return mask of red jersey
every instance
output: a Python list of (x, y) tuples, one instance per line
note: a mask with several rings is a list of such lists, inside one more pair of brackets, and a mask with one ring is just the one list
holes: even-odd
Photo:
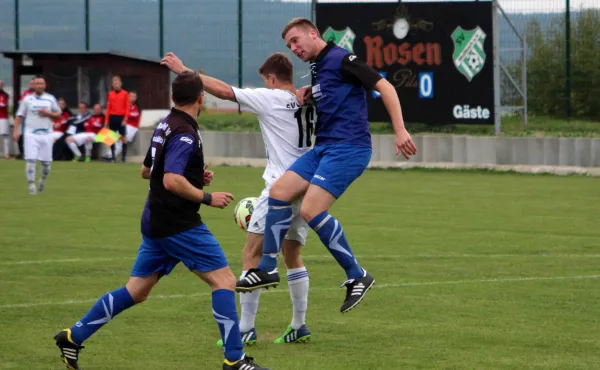
[(61, 114), (60, 118), (53, 121), (53, 129), (56, 133), (56, 131), (65, 133), (68, 125), (67, 122), (71, 114), (69, 110), (64, 110)]
[(104, 120), (105, 118), (103, 114), (98, 114), (100, 115), (92, 115), (84, 124), (84, 132), (97, 134), (104, 126)]
[(24, 91), (21, 95), (19, 99), (19, 102), (21, 102), (26, 96), (34, 93), (34, 90), (33, 89), (29, 89), (25, 91)]
[(128, 92), (122, 89), (118, 92), (114, 90), (109, 92), (108, 97), (106, 111), (106, 115), (105, 119), (108, 124), (109, 115), (122, 115), (126, 120), (129, 114), (130, 104), (129, 96)]
[(127, 124), (139, 129), (141, 117), (141, 111), (136, 103), (132, 103), (130, 107), (129, 114), (126, 122)]
[(8, 117), (8, 110), (9, 96), (4, 90), (0, 90), (0, 119), (7, 119)]

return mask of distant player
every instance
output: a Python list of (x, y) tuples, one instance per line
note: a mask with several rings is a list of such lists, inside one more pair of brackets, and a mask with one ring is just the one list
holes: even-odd
[[(258, 117), (267, 153), (267, 164), (263, 176), (266, 186), (260, 196), (249, 224), (243, 255), (243, 270), (241, 278), (245, 278), (248, 270), (257, 267), (262, 251), (269, 190), (271, 186), (295, 160), (310, 150), (314, 115), (314, 106), (301, 107), (296, 98), (293, 80), (293, 64), (283, 53), (275, 53), (266, 59), (258, 71), (267, 88), (249, 89), (240, 89), (208, 76), (201, 75), (206, 91), (219, 98), (238, 102), (242, 110), (253, 113)], [(311, 335), (305, 321), (308, 300), (309, 280), (308, 273), (301, 258), (301, 248), (306, 242), (308, 226), (299, 215), (301, 199), (294, 203), (291, 224), (282, 246), (287, 272), (288, 284), (293, 305), (293, 315), (291, 323), (284, 333), (275, 343), (297, 343), (309, 340)], [(255, 321), (261, 290), (257, 290), (251, 293), (240, 295), (241, 311), (240, 329), (244, 344), (254, 344), (257, 339)], [(174, 54), (169, 52), (162, 62), (177, 74), (187, 69)]]
[(102, 108), (100, 104), (94, 104), (93, 114), (90, 117), (86, 103), (79, 103), (79, 109), (80, 121), (87, 117), (83, 123), (84, 132), (79, 133), (69, 136), (66, 140), (68, 146), (74, 155), (73, 161), (79, 161), (83, 160), (81, 151), (78, 149), (83, 144), (85, 148), (85, 162), (91, 162), (91, 155), (94, 142), (97, 134), (104, 126), (105, 115), (102, 112)]
[(4, 89), (4, 83), (0, 79), (0, 137), (2, 137), (3, 141), (4, 158), (6, 159), (10, 158), (10, 145), (9, 128), (8, 113), (9, 101), (9, 97), (8, 93)]
[(328, 211), (333, 204), (366, 168), (370, 160), (372, 152), (366, 98), (366, 88), (373, 88), (381, 93), (383, 101), (390, 115), (396, 134), (396, 153), (402, 152), (407, 159), (417, 152), (412, 140), (404, 127), (399, 100), (394, 87), (374, 70), (347, 51), (323, 40), (315, 26), (308, 19), (296, 18), (287, 24), (282, 33), (282, 37), (292, 52), (302, 60), (311, 62), (312, 94), (317, 109), (316, 142), (314, 148), (298, 159), (271, 187), (268, 201), (269, 209), (266, 217), (265, 236), (262, 256), (258, 269), (249, 270), (247, 277), (237, 283), (236, 291), (249, 291), (278, 284), (280, 279), (277, 270), (277, 260), (281, 243), (290, 226), (290, 221), (293, 214), (293, 202), (304, 195), (300, 213), (302, 217), (316, 233), (346, 273), (348, 279), (343, 285), (348, 290), (340, 311), (344, 313), (357, 306), (376, 280), (359, 265), (351, 249), (341, 225)]
[(51, 135), (53, 142), (55, 142), (62, 137), (65, 133), (69, 124), (68, 125), (69, 118), (73, 115), (68, 108), (66, 102), (64, 98), (59, 98), (58, 101), (59, 107), (61, 110), (61, 115), (59, 118), (54, 120), (53, 131), (50, 135)]
[[(55, 338), (63, 359), (69, 369), (78, 369), (78, 358), (82, 343), (122, 311), (146, 300), (153, 287), (180, 262), (212, 287), (212, 313), (218, 324), (224, 343), (224, 359), (223, 370), (269, 370), (254, 363), (252, 358), (244, 354), (239, 330), (234, 291), (235, 279), (221, 247), (203, 222), (198, 212), (202, 203), (217, 208), (225, 208), (233, 199), (232, 194), (221, 192), (209, 193), (202, 190), (212, 179), (204, 171), (203, 143), (196, 120), (203, 102), (203, 87), (201, 78), (195, 73), (183, 73), (175, 78), (172, 84), (172, 99), (175, 105), (169, 114), (156, 128), (142, 168), (142, 177), (150, 179), (150, 188), (141, 219), (142, 242), (128, 282), (125, 286), (105, 294), (96, 303), (75, 325), (58, 333)], [(205, 368), (201, 357), (196, 356), (195, 360), (201, 368)]]
[[(126, 120), (125, 133), (125, 143), (132, 143), (136, 136), (140, 126), (141, 116), (142, 111), (137, 101), (137, 94), (134, 90), (129, 92), (130, 107), (129, 114)], [(116, 147), (115, 152), (116, 158), (122, 153), (123, 145), (123, 141), (117, 141), (115, 144)]]
[(44, 77), (38, 76), (34, 79), (35, 93), (26, 96), (20, 104), (15, 120), (13, 136), (15, 141), (19, 141), (21, 134), (21, 125), (23, 117), (27, 116), (27, 122), (23, 130), (24, 159), (27, 161), (26, 168), (26, 172), (30, 195), (36, 194), (36, 187), (35, 185), (37, 161), (41, 161), (42, 173), (37, 192), (43, 192), (45, 186), (45, 182), (51, 170), (52, 154), (53, 141), (51, 135), (53, 128), (53, 119), (58, 119), (61, 112), (56, 99), (53, 95), (45, 92), (46, 84)]
[[(121, 135), (123, 162), (126, 162), (127, 144), (125, 140), (126, 135), (125, 130), (126, 123), (129, 116), (130, 108), (129, 94), (126, 90), (122, 89), (122, 81), (120, 76), (115, 75), (112, 79), (112, 90), (109, 92), (107, 101), (106, 112), (105, 126), (111, 130), (117, 132)], [(116, 162), (115, 144), (110, 146), (111, 152), (111, 160)]]

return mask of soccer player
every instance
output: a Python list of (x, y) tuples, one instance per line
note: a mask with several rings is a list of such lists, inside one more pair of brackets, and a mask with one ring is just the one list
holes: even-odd
[(289, 228), (293, 202), (304, 195), (300, 213), (302, 217), (316, 233), (346, 273), (348, 280), (343, 283), (347, 290), (340, 312), (346, 313), (358, 304), (375, 282), (375, 278), (359, 265), (351, 249), (341, 225), (328, 211), (333, 204), (365, 169), (370, 161), (372, 150), (367, 111), (366, 88), (373, 88), (381, 93), (383, 101), (390, 115), (396, 134), (396, 155), (400, 150), (407, 159), (417, 151), (409, 134), (404, 127), (399, 99), (393, 86), (371, 68), (344, 49), (325, 42), (312, 22), (303, 18), (296, 18), (286, 24), (281, 36), (293, 53), (302, 60), (311, 62), (312, 94), (317, 110), (316, 139), (314, 148), (300, 158), (272, 185), (269, 194), (263, 254), (258, 269), (250, 270), (245, 278), (236, 284), (236, 291), (249, 291), (278, 284), (280, 280), (277, 269), (279, 246)]
[(66, 140), (68, 146), (74, 155), (73, 161), (82, 161), (82, 154), (79, 148), (81, 145), (85, 145), (85, 162), (90, 162), (93, 143), (97, 134), (104, 126), (104, 122), (105, 118), (100, 104), (95, 104), (93, 110), (93, 114), (89, 116), (88, 108), (86, 103), (79, 103), (79, 110), (78, 121), (84, 120), (83, 125), (84, 132), (79, 133), (69, 136)]
[(10, 143), (9, 130), (8, 113), (9, 95), (4, 90), (4, 83), (0, 79), (0, 135), (3, 139), (4, 158), (6, 159), (10, 158)]
[(212, 313), (218, 324), (224, 343), (224, 359), (223, 370), (269, 370), (254, 363), (252, 358), (244, 354), (239, 331), (234, 292), (235, 280), (222, 249), (202, 220), (198, 212), (201, 204), (223, 209), (234, 199), (231, 194), (223, 192), (207, 193), (203, 189), (211, 178), (204, 171), (203, 143), (196, 120), (203, 102), (203, 87), (201, 78), (195, 73), (183, 73), (174, 79), (171, 86), (174, 107), (166, 118), (156, 128), (142, 168), (142, 177), (150, 179), (150, 188), (141, 219), (142, 242), (128, 282), (125, 286), (105, 294), (92, 307), (75, 325), (59, 332), (54, 338), (68, 369), (78, 369), (78, 358), (83, 342), (122, 311), (146, 300), (152, 288), (180, 262), (212, 287)]
[(61, 116), (53, 121), (53, 132), (50, 134), (53, 142), (55, 142), (62, 137), (65, 133), (69, 124), (68, 125), (68, 121), (72, 114), (68, 108), (66, 102), (64, 98), (59, 98), (58, 101), (59, 107), (61, 110)]
[[(267, 152), (267, 165), (263, 174), (266, 186), (259, 198), (250, 221), (243, 251), (243, 269), (241, 278), (245, 277), (249, 269), (257, 267), (262, 251), (269, 190), (271, 186), (295, 160), (310, 150), (314, 115), (314, 106), (301, 107), (296, 98), (293, 80), (293, 64), (283, 53), (275, 53), (267, 58), (258, 71), (264, 82), (266, 88), (249, 89), (239, 89), (209, 76), (201, 75), (206, 91), (218, 98), (237, 102), (243, 111), (254, 113), (258, 118)], [(276, 339), (274, 343), (295, 343), (304, 342), (310, 339), (311, 333), (305, 324), (308, 299), (309, 281), (308, 273), (301, 258), (301, 248), (306, 242), (308, 226), (299, 215), (301, 199), (294, 203), (291, 225), (282, 244), (289, 288), (293, 307), (293, 315), (291, 323), (280, 338)], [(254, 344), (257, 339), (255, 324), (261, 290), (257, 290), (251, 293), (240, 295), (241, 315), (240, 328), (244, 344)], [(190, 71), (174, 53), (167, 53), (162, 63), (166, 65), (174, 72)]]
[[(109, 92), (107, 101), (105, 125), (107, 127), (111, 130), (117, 132), (122, 136), (118, 139), (122, 141), (122, 148), (123, 162), (126, 162), (127, 144), (125, 140), (125, 126), (129, 116), (130, 108), (129, 94), (126, 90), (122, 89), (122, 81), (119, 75), (115, 75), (112, 79), (112, 86), (113, 90)], [(111, 158), (112, 161), (116, 161), (116, 156), (115, 151), (116, 147), (114, 143), (110, 148), (112, 157)]]
[(38, 76), (34, 79), (35, 93), (27, 95), (20, 104), (15, 119), (13, 137), (15, 141), (19, 141), (21, 134), (21, 125), (23, 117), (27, 116), (27, 123), (23, 129), (24, 157), (26, 161), (26, 172), (30, 194), (36, 194), (36, 188), (35, 184), (37, 160), (41, 162), (42, 172), (37, 191), (43, 192), (45, 186), (45, 182), (51, 170), (53, 140), (51, 136), (53, 125), (53, 119), (59, 119), (61, 112), (56, 98), (52, 95), (45, 92), (46, 84), (44, 77)]
[[(141, 118), (141, 109), (137, 101), (137, 92), (131, 91), (129, 92), (130, 106), (129, 114), (126, 121), (125, 132), (125, 138), (124, 142), (130, 143), (134, 140), (139, 129)], [(116, 148), (115, 151), (116, 158), (122, 153), (123, 147), (123, 141), (120, 140), (115, 143)]]

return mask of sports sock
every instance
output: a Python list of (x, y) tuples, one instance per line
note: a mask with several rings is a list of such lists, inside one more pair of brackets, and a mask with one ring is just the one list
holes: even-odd
[(77, 145), (74, 141), (71, 141), (67, 142), (67, 144), (70, 149), (75, 156), (77, 157), (81, 157), (82, 155)]
[[(240, 294), (241, 318), (239, 326), (241, 332), (246, 332), (251, 329), (255, 327), (255, 321), (259, 304), (259, 300), (262, 290), (263, 289), (259, 289), (248, 293)], [(247, 271), (243, 271), (240, 280), (242, 280), (246, 275)]]
[(243, 358), (244, 354), (236, 309), (235, 298), (234, 292), (230, 290), (219, 289), (212, 292), (212, 305), (214, 317), (218, 324), (220, 330), (223, 343), (225, 359), (230, 362), (236, 362)]
[(26, 172), (27, 180), (29, 185), (34, 185), (36, 177), (36, 161), (34, 160), (27, 160), (26, 163)]
[(84, 144), (85, 148), (85, 156), (87, 157), (91, 157), (91, 155), (93, 144), (92, 142), (87, 142)]
[(289, 269), (287, 273), (288, 284), (291, 298), (293, 305), (293, 316), (291, 325), (293, 329), (298, 329), (306, 323), (306, 315), (308, 299), (309, 283), (309, 278), (307, 270), (304, 266), (303, 268)]
[(10, 139), (8, 135), (4, 135), (3, 138), (4, 155), (5, 154), (7, 157), (10, 153)]
[(265, 230), (263, 246), (263, 254), (260, 262), (258, 268), (263, 271), (271, 271), (277, 267), (277, 260), (280, 249), (285, 236), (291, 225), (292, 217), (292, 203), (278, 200), (269, 197), (268, 202), (268, 210), (265, 223)]

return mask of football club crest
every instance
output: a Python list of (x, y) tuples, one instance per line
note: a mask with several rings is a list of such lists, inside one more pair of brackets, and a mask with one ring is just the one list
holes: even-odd
[(486, 56), (484, 49), (484, 42), (487, 35), (479, 26), (471, 30), (465, 30), (459, 26), (454, 31), (451, 36), (454, 43), (454, 50), (453, 57), (454, 63), (459, 72), (463, 74), (467, 78), (469, 82), (481, 71), (485, 64)]
[(323, 39), (326, 41), (332, 41), (338, 46), (343, 48), (349, 52), (354, 54), (353, 48), (353, 44), (356, 36), (352, 30), (348, 26), (345, 30), (337, 31), (330, 27), (329, 26), (323, 34)]

